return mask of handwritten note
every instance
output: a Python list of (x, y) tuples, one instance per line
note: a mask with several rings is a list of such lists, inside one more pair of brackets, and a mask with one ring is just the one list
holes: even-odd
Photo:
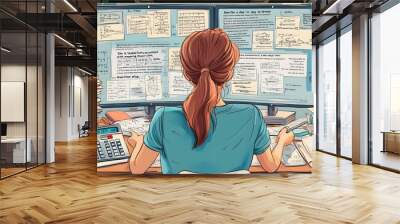
[(147, 75), (145, 79), (146, 87), (146, 100), (150, 100), (161, 99), (162, 97), (161, 75)]
[(231, 94), (234, 95), (257, 95), (257, 82), (248, 80), (249, 81), (243, 80), (232, 80), (231, 83)]
[(157, 10), (159, 11), (154, 11), (148, 12), (149, 20), (148, 30), (147, 33), (149, 38), (153, 38), (170, 37), (171, 35), (171, 21), (170, 10)]
[(169, 48), (168, 60), (169, 64), (169, 70), (172, 71), (181, 71), (181, 67), (180, 56), (180, 48)]
[(303, 26), (307, 28), (311, 28), (312, 24), (312, 14), (303, 14)]
[(266, 63), (260, 64), (260, 89), (261, 93), (276, 93), (281, 94), (284, 92), (284, 88), (283, 75), (280, 70), (280, 66), (278, 62), (272, 62), (270, 63)]
[(298, 49), (311, 49), (312, 47), (312, 33), (310, 29), (277, 29), (275, 32), (275, 47), (277, 48)]
[(275, 93), (282, 94), (284, 90), (283, 85), (283, 75), (278, 73), (274, 73), (276, 74), (270, 72), (270, 69), (263, 67), (261, 67), (260, 82), (260, 89), (261, 93)]
[(169, 75), (169, 95), (171, 96), (177, 95), (181, 95), (186, 96), (191, 92), (192, 86), (188, 80), (186, 80), (181, 72), (169, 72), (168, 77)]
[(252, 48), (253, 51), (269, 51), (273, 50), (273, 35), (274, 35), (273, 31), (268, 31), (256, 30), (258, 31), (253, 31), (253, 35)]
[(299, 29), (300, 27), (300, 17), (298, 16), (276, 16), (276, 29)]
[[(262, 56), (261, 56), (259, 61), (260, 63), (260, 73), (259, 71), (260, 76), (265, 75), (271, 74), (275, 74), (282, 77), (286, 76), (297, 77), (305, 77), (307, 74), (307, 56), (304, 54), (267, 54)], [(279, 79), (274, 79), (277, 80)]]
[(128, 34), (147, 34), (148, 24), (149, 26), (149, 20), (147, 15), (141, 15), (129, 14), (126, 19), (127, 33)]
[(134, 76), (127, 80), (113, 80), (107, 82), (107, 100), (110, 102), (120, 101), (139, 100), (144, 100), (144, 99), (148, 100), (161, 99), (162, 95), (161, 76), (159, 75), (150, 75), (146, 76)]
[(130, 78), (135, 75), (145, 76), (148, 75), (158, 75), (162, 74), (165, 63), (165, 55), (160, 48), (140, 48), (133, 46), (124, 46), (120, 47), (112, 48), (112, 77), (117, 78)]
[(304, 54), (281, 54), (284, 59), (284, 66), (285, 76), (300, 77), (306, 77), (307, 75), (307, 56)]
[(107, 84), (107, 101), (111, 102), (114, 101), (126, 101), (130, 99), (129, 84), (129, 82), (125, 80), (115, 80), (113, 81), (108, 81)]
[(256, 61), (255, 61), (251, 58), (252, 59), (244, 57), (239, 60), (239, 62), (235, 65), (233, 80), (256, 80), (257, 76), (257, 74)]
[[(305, 77), (307, 74), (307, 56), (304, 54), (284, 54), (262, 53), (243, 53), (238, 63), (235, 68), (234, 76), (231, 83), (232, 88), (231, 95), (256, 95), (257, 92), (264, 93), (268, 93), (283, 94), (285, 91), (284, 77), (288, 76), (293, 77)], [(257, 82), (260, 84), (258, 92)]]
[(200, 31), (208, 28), (209, 26), (209, 11), (207, 10), (178, 10), (177, 17), (177, 35), (180, 36), (186, 36), (190, 34), (195, 31)]
[(98, 25), (109, 24), (122, 24), (122, 12), (120, 11), (113, 11), (111, 12), (98, 12)]
[(224, 31), (228, 33), (230, 39), (240, 48), (252, 48), (252, 31), (256, 29), (263, 30), (273, 30), (275, 26), (275, 18), (273, 14), (272, 10), (266, 9), (221, 9), (219, 12), (219, 26), (224, 29)]
[(134, 75), (130, 78), (129, 82), (130, 98), (132, 100), (136, 100), (145, 99), (146, 97), (146, 90), (145, 77), (140, 75)]
[(118, 40), (123, 40), (124, 38), (124, 29), (123, 24), (107, 24), (103, 25), (99, 25), (97, 28), (97, 40), (99, 41)]
[(103, 50), (98, 50), (97, 55), (97, 70), (98, 74), (109, 74), (110, 70), (109, 65), (110, 61), (109, 57), (109, 53), (107, 51)]
[(234, 75), (232, 80), (231, 83), (231, 94), (234, 95), (257, 95), (257, 67), (255, 62), (250, 60), (246, 60), (245, 58), (241, 60), (240, 60), (236, 66), (234, 71)]

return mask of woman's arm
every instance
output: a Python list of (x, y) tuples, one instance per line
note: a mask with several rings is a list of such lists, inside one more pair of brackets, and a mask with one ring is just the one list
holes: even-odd
[(129, 161), (129, 168), (132, 174), (143, 174), (153, 163), (156, 159), (159, 154), (159, 153), (153, 150), (152, 150), (145, 145), (143, 143), (143, 135), (134, 135), (128, 140), (134, 142), (135, 142), (135, 148), (134, 148)]
[(271, 173), (277, 171), (281, 163), (282, 155), (283, 150), (285, 146), (290, 144), (294, 141), (294, 136), (292, 132), (288, 133), (286, 133), (287, 129), (285, 128), (281, 130), (276, 139), (277, 143), (273, 150), (269, 149), (265, 150), (266, 151), (262, 153), (258, 155), (257, 154), (257, 158), (264, 170)]

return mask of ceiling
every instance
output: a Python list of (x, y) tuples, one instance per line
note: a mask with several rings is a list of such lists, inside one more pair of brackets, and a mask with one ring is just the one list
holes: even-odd
[[(74, 65), (84, 68), (94, 74), (96, 73), (96, 10), (97, 0), (12, 0), (0, 0), (0, 25), (2, 32), (2, 46), (12, 51), (6, 54), (8, 58), (13, 61), (29, 59), (36, 55), (37, 47), (38, 46), (36, 36), (45, 32), (53, 32), (58, 35), (55, 39), (56, 66), (65, 64), (72, 65), (67, 61), (76, 61)], [(39, 48), (44, 47), (40, 43)]]
[[(162, 0), (89, 0), (47, 0), (47, 5), (45, 0), (0, 0), (0, 24), (2, 32), (2, 46), (6, 46), (14, 52), (15, 56), (19, 56), (34, 53), (36, 48), (35, 43), (31, 43), (33, 36), (28, 33), (33, 32), (55, 32), (58, 36), (55, 40), (56, 65), (72, 65), (83, 67), (95, 73), (96, 69), (96, 28), (97, 24), (96, 9), (97, 3), (104, 2), (112, 3), (119, 2), (139, 2), (144, 3), (155, 2), (159, 3), (184, 2), (179, 0), (172, 0), (168, 1)], [(386, 2), (388, 0), (312, 0), (313, 6), (313, 42), (316, 43), (321, 39), (335, 31), (339, 20), (346, 21), (342, 19), (347, 17), (351, 24), (351, 17), (356, 16), (360, 13), (373, 9)], [(218, 1), (208, 1), (213, 3), (222, 2), (253, 2), (286, 3), (290, 2), (295, 3), (306, 3), (310, 0), (249, 0), (245, 1), (233, 0), (220, 0)], [(20, 32), (27, 32), (27, 49), (25, 52), (25, 38), (21, 38)], [(189, 1), (192, 2), (207, 2), (201, 0)], [(343, 26), (347, 24), (342, 23)]]
[(353, 18), (365, 13), (374, 12), (377, 8), (392, 0), (312, 0), (313, 8), (313, 44), (316, 44), (330, 36), (334, 34), (338, 30), (342, 29), (352, 23)]

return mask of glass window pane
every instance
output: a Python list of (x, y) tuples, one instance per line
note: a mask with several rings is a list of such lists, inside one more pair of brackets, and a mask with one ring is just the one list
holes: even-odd
[[(17, 98), (9, 101), (7, 106), (4, 99), (0, 105), (1, 115), (6, 114), (21, 118), (13, 120), (5, 116), (1, 116), (2, 128), (2, 138), (0, 146), (0, 168), (1, 178), (20, 172), (45, 162), (45, 61), (45, 35), (38, 32), (24, 23), (9, 15), (12, 14), (24, 20), (26, 13), (30, 13), (30, 19), (39, 19), (34, 13), (44, 13), (46, 0), (24, 1), (26, 0), (4, 1), (0, 1), (0, 7), (11, 13), (10, 14), (0, 13), (0, 44), (2, 48), (0, 62), (1, 70), (1, 93), (9, 99), (13, 96)], [(17, 105), (21, 109), (10, 108)]]
[(38, 79), (37, 75), (38, 71), (37, 62), (38, 64), (37, 48), (38, 42), (37, 32), (28, 32), (27, 35), (28, 40), (27, 43), (28, 44), (27, 79), (26, 83), (27, 89), (26, 99), (27, 107), (27, 141), (29, 145), (27, 149), (30, 150), (27, 166), (29, 168), (33, 167), (37, 165), (37, 156), (38, 158), (37, 149), (37, 141), (38, 123), (37, 117), (38, 115), (37, 110), (38, 98), (37, 94), (38, 89), (37, 87)]
[[(399, 4), (382, 13), (374, 15), (371, 20), (372, 38), (372, 54), (371, 101), (371, 119), (372, 123), (371, 127), (372, 139), (372, 163), (393, 169), (400, 170), (400, 105), (399, 101), (400, 91), (400, 66), (398, 53), (400, 52), (400, 46), (398, 40), (398, 29), (393, 29), (398, 26), (400, 19), (400, 4)], [(384, 139), (385, 135), (388, 139)]]
[(1, 170), (2, 178), (25, 170), (26, 160), (30, 158), (29, 154), (26, 150), (27, 143), (26, 138), (25, 101), (26, 81), (26, 32), (16, 32), (1, 30), (1, 47), (8, 50), (1, 50), (1, 89), (2, 103), (0, 107), (2, 116), (1, 115), (1, 120), (4, 129), (1, 144)]
[(341, 137), (340, 135), (341, 143), (341, 155), (350, 158), (352, 157), (352, 33), (350, 29), (349, 31), (341, 35), (340, 40), (340, 67), (341, 71), (340, 74), (340, 105)]
[(45, 87), (46, 89), (45, 80), (46, 82), (45, 75), (45, 62), (46, 58), (45, 45), (45, 34), (39, 32), (38, 39), (39, 37), (38, 44), (38, 100), (38, 164), (42, 164), (45, 163)]
[(335, 37), (332, 37), (332, 40), (320, 45), (318, 49), (318, 111), (318, 146), (320, 150), (326, 151), (332, 153), (336, 153), (336, 41)]

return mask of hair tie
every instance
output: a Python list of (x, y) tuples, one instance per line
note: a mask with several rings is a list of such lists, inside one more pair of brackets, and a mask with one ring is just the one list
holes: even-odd
[(210, 72), (209, 68), (202, 68), (201, 71), (201, 73), (206, 72)]

